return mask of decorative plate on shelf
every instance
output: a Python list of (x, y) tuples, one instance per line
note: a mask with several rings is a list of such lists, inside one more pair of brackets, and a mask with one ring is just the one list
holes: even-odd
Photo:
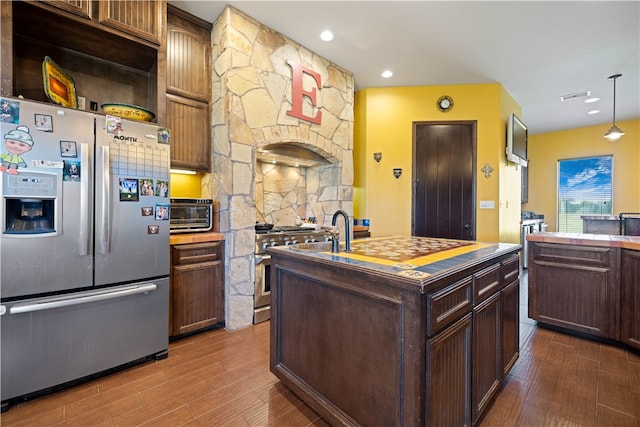
[(154, 113), (144, 108), (139, 106), (121, 103), (106, 103), (101, 105), (101, 107), (106, 114), (118, 117), (142, 121), (152, 121), (155, 117)]
[(77, 94), (74, 80), (48, 56), (45, 56), (43, 63), (43, 77), (44, 89), (47, 96), (55, 103), (64, 106), (62, 107), (78, 108)]

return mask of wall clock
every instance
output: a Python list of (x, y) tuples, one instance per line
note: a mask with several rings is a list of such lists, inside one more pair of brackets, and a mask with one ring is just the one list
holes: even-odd
[(437, 104), (438, 109), (442, 112), (447, 112), (451, 110), (454, 104), (453, 100), (450, 96), (444, 95), (438, 99)]

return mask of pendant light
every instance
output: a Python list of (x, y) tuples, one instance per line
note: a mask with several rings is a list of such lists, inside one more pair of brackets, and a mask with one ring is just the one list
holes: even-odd
[(624, 133), (621, 129), (616, 126), (615, 121), (615, 111), (616, 89), (616, 80), (623, 75), (619, 74), (616, 74), (609, 77), (609, 79), (613, 79), (613, 118), (612, 127), (605, 133), (604, 137), (610, 142), (616, 141), (622, 137)]

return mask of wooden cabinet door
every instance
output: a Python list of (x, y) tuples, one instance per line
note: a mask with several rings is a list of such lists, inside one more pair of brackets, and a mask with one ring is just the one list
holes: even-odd
[(517, 279), (503, 288), (501, 292), (502, 324), (501, 334), (502, 336), (502, 379), (506, 376), (517, 360), (519, 356), (519, 307), (520, 303), (519, 292), (520, 281)]
[(170, 306), (170, 335), (175, 336), (184, 334), (215, 325), (224, 320), (224, 243), (220, 242), (210, 243), (179, 245), (172, 247), (172, 256)]
[(619, 276), (617, 271), (619, 248), (580, 246), (529, 242), (529, 257), (532, 261), (529, 265), (529, 314), (534, 320), (567, 329), (604, 338), (619, 339), (620, 311), (620, 303)]
[(92, 15), (92, 8), (91, 6), (92, 0), (44, 0), (43, 2), (63, 10), (85, 18), (91, 19)]
[(471, 374), (472, 314), (470, 313), (427, 341), (427, 365), (425, 418), (427, 426), (471, 426)]
[(171, 132), (171, 167), (179, 167), (210, 172), (210, 145), (209, 104), (170, 94), (167, 94), (167, 126)]
[(621, 335), (622, 341), (636, 348), (640, 349), (640, 251), (623, 250), (622, 261), (622, 279), (621, 300), (622, 304), (621, 311)]
[(167, 18), (167, 92), (208, 103), (210, 96), (210, 77), (209, 73), (210, 67), (210, 24), (206, 27), (196, 25), (179, 16), (174, 13), (169, 14)]
[(156, 44), (160, 44), (163, 24), (163, 17), (165, 16), (166, 4), (165, 0), (102, 0), (98, 2), (99, 4), (99, 23), (132, 35), (149, 41)]
[(501, 307), (500, 292), (497, 292), (473, 309), (473, 369), (473, 419), (474, 425), (499, 388), (502, 375), (502, 366), (501, 359), (502, 355), (501, 328)]

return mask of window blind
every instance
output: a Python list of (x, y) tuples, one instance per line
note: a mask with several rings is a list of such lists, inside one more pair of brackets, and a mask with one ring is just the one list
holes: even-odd
[(609, 155), (605, 156), (573, 159), (558, 160), (558, 232), (583, 232), (582, 215), (612, 215), (612, 179), (613, 157)]

